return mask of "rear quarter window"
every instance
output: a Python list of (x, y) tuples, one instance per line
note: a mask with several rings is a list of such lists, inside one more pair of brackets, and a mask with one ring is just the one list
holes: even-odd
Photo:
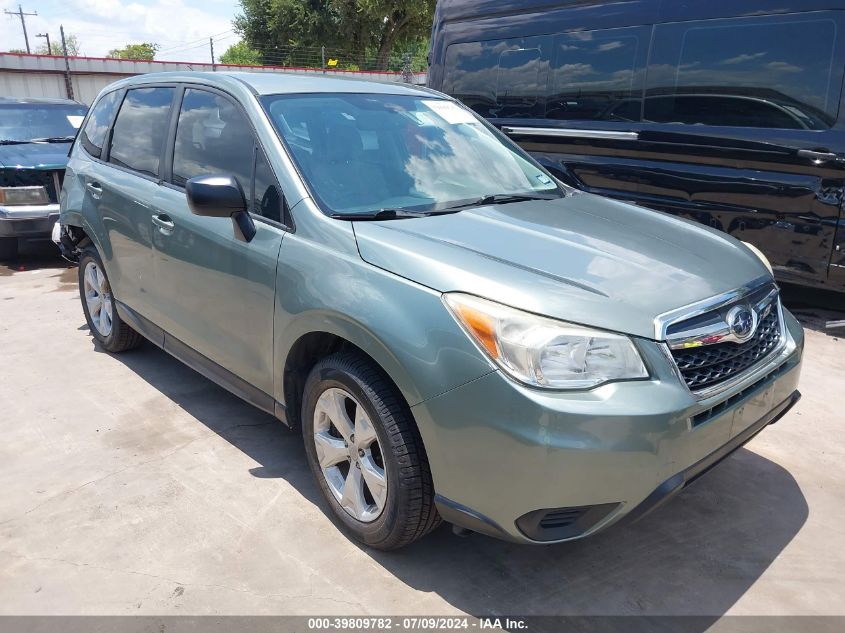
[(832, 12), (812, 12), (805, 14), (724, 19), (658, 25), (655, 30), (654, 46), (648, 70), (648, 84), (643, 119), (652, 122), (796, 129), (828, 129), (837, 118), (845, 62), (840, 35), (840, 17)]
[(101, 155), (107, 132), (119, 103), (120, 91), (113, 91), (102, 96), (93, 108), (89, 117), (80, 135), (81, 142), (88, 153), (99, 158)]

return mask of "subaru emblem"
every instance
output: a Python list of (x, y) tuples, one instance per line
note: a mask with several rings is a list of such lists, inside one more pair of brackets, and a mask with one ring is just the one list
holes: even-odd
[(756, 315), (752, 310), (745, 306), (736, 306), (728, 312), (726, 320), (732, 334), (739, 341), (744, 341), (750, 338), (754, 334), (757, 323)]

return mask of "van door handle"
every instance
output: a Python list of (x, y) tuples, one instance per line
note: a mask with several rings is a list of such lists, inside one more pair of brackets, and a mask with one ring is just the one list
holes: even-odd
[(86, 189), (90, 192), (93, 198), (98, 200), (102, 197), (103, 190), (100, 184), (96, 182), (88, 182), (86, 185)]
[(819, 164), (830, 161), (842, 160), (837, 154), (830, 152), (801, 149), (797, 151), (797, 156), (811, 160), (814, 164)]
[(167, 214), (154, 214), (152, 217), (152, 222), (158, 227), (160, 232), (166, 235), (170, 235), (175, 228), (175, 224)]

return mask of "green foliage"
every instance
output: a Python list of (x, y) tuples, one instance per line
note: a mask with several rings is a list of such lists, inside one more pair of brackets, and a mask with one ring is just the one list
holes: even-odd
[(123, 49), (113, 49), (105, 56), (109, 58), (123, 59), (146, 60), (150, 61), (154, 60), (156, 52), (161, 48), (158, 44), (145, 42), (136, 44), (127, 44)]
[(260, 65), (262, 62), (260, 53), (256, 50), (251, 48), (245, 41), (240, 41), (227, 49), (220, 58), (220, 62), (224, 64), (243, 65)]
[(436, 0), (305, 0), (239, 0), (243, 13), (235, 18), (234, 26), (251, 48), (260, 51), (265, 64), (287, 64), (293, 62), (291, 50), (317, 50), (324, 45), (330, 53), (338, 50), (351, 59), (342, 59), (343, 66), (373, 67), (380, 70), (386, 69), (395, 50), (412, 49), (421, 45), (430, 31)]
[[(57, 35), (51, 38), (49, 51), (46, 42), (35, 49), (35, 54), (62, 56), (63, 52), (60, 35)], [(66, 33), (65, 38), (68, 54), (68, 56), (76, 56), (80, 55), (80, 47), (78, 39), (76, 35)]]

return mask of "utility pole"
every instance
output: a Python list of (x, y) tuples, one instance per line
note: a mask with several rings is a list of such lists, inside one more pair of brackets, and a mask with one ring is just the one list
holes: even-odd
[(209, 37), (210, 51), (211, 55), (212, 71), (216, 70), (215, 65), (216, 65), (215, 58), (214, 50), (213, 37)]
[(326, 61), (325, 46), (321, 46), (321, 66), (323, 74), (327, 73), (326, 72)]
[(46, 33), (40, 33), (36, 34), (36, 37), (42, 37), (46, 38), (47, 48), (47, 54), (52, 56), (52, 52), (49, 33), (44, 32)]
[(27, 53), (30, 54), (31, 52), (28, 37), (25, 20), (25, 16), (38, 16), (37, 12), (29, 13), (24, 13), (20, 4), (19, 5), (19, 10), (16, 12), (5, 10), (4, 12), (9, 15), (15, 15), (19, 16), (22, 26), (26, 47)]
[(70, 69), (68, 55), (63, 25), (61, 25), (60, 30), (61, 40), (65, 63), (65, 76), (66, 90), (68, 99), (74, 99), (74, 96), (72, 82)]

